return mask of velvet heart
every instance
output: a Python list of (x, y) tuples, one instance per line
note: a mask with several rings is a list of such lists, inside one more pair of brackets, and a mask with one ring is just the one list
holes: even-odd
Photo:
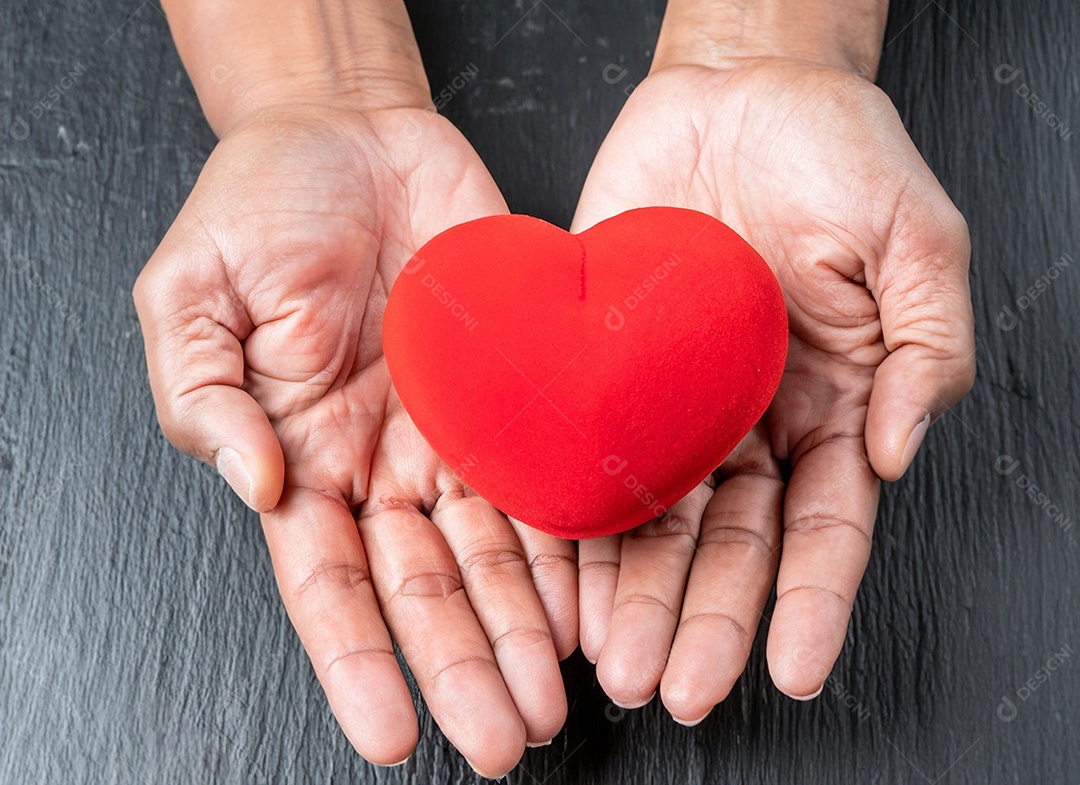
[(465, 483), (505, 513), (536, 528), (568, 539), (616, 534), (660, 515), (716, 469), (765, 412), (781, 381), (787, 352), (787, 321), (783, 294), (767, 263), (735, 231), (708, 215), (680, 208), (650, 207), (622, 213), (576, 235), (526, 215), (497, 215), (469, 222), (440, 233), (416, 253), (395, 282), (385, 311), (383, 341), (390, 377), (407, 412), (434, 450)]

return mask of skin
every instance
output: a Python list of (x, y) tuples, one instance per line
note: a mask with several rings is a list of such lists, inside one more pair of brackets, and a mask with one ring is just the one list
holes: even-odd
[[(208, 64), (228, 54), (192, 48), (200, 18), (197, 2), (170, 9), (170, 23), (219, 141), (183, 209), (140, 276), (133, 291), (146, 345), (149, 374), (162, 429), (177, 447), (215, 466), (261, 519), (282, 598), (340, 725), (361, 756), (388, 766), (407, 759), (417, 743), (417, 714), (391, 645), (399, 646), (438, 725), (478, 772), (496, 778), (515, 766), (527, 744), (545, 744), (563, 725), (567, 707), (557, 661), (577, 648), (575, 547), (510, 521), (464, 485), (419, 436), (392, 389), (381, 350), (381, 319), (389, 289), (414, 251), (436, 234), (454, 224), (507, 210), (498, 189), (468, 142), (431, 108), (426, 83), (383, 78), (390, 65), (369, 62), (373, 75), (361, 92), (334, 87), (299, 70), (283, 85), (268, 82), (253, 59), (229, 83), (247, 85), (253, 101), (231, 101), (220, 92)], [(211, 2), (201, 11), (214, 19), (211, 30), (251, 30), (216, 17), (225, 6)], [(298, 5), (287, 3), (247, 15), (294, 14)], [(305, 20), (291, 19), (290, 36), (305, 28)], [(409, 31), (399, 46), (413, 46)], [(402, 36), (400, 25), (384, 34)]]
[[(169, 23), (208, 120), (220, 139), (187, 203), (135, 285), (158, 419), (173, 444), (214, 466), (261, 517), (282, 598), (345, 734), (364, 758), (387, 766), (407, 758), (417, 742), (416, 710), (390, 646), (399, 645), (438, 724), (478, 772), (495, 778), (515, 766), (526, 743), (544, 743), (561, 728), (567, 709), (556, 662), (577, 646), (579, 606), (575, 547), (511, 521), (469, 491), (418, 435), (392, 390), (381, 354), (381, 316), (388, 290), (412, 253), (440, 230), (507, 207), (469, 143), (434, 113), (404, 6), (395, 0), (280, 2), (166, 2)], [(860, 42), (881, 20), (856, 2), (828, 4), (836, 18), (782, 4), (694, 3), (674, 0), (665, 21), (652, 76), (636, 91), (594, 163), (574, 224), (578, 230), (632, 206), (669, 203), (709, 212), (743, 233), (775, 267), (791, 310), (792, 346), (788, 371), (773, 409), (720, 470), (717, 490), (702, 485), (666, 517), (622, 537), (581, 543), (580, 624), (582, 646), (614, 700), (640, 705), (659, 687), (676, 719), (693, 722), (723, 698), (741, 669), (767, 593), (775, 580), (780, 597), (771, 625), (768, 662), (778, 687), (796, 697), (819, 688), (839, 650), (856, 585), (865, 565), (879, 477), (896, 479), (919, 447), (912, 428), (957, 400), (972, 382), (966, 227), (912, 146), (886, 98), (849, 71), (877, 49)], [(740, 24), (742, 40), (709, 31), (708, 21)]]
[[(580, 643), (611, 699), (625, 707), (641, 706), (657, 692), (677, 722), (696, 725), (728, 694), (744, 667), (771, 588), (778, 597), (769, 625), (767, 659), (773, 682), (791, 698), (808, 699), (819, 694), (843, 644), (857, 586), (867, 564), (881, 478), (894, 481), (904, 474), (930, 423), (966, 393), (974, 379), (973, 321), (967, 278), (970, 250), (966, 224), (920, 156), (887, 96), (860, 75), (876, 69), (876, 49), (856, 46), (861, 66), (834, 47), (834, 34), (812, 41), (778, 34), (775, 48), (755, 31), (749, 57), (738, 56), (740, 43), (689, 24), (684, 3), (667, 17), (651, 75), (636, 88), (605, 141), (585, 183), (573, 228), (578, 232), (614, 214), (645, 205), (686, 206), (712, 215), (738, 230), (769, 262), (784, 290), (790, 321), (790, 349), (784, 378), (769, 412), (718, 471), (716, 490), (704, 484), (673, 508), (667, 518), (618, 536), (579, 543)], [(883, 22), (865, 26), (879, 43)], [(795, 40), (797, 52), (782, 53)], [(756, 54), (773, 47), (782, 54)]]

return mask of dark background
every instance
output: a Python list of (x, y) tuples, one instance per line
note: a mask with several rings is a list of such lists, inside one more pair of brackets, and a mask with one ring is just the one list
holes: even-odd
[[(395, 771), (372, 768), (353, 753), (334, 721), (277, 597), (259, 526), (212, 471), (173, 451), (156, 427), (129, 288), (174, 217), (214, 144), (154, 0), (90, 3), (1, 0), (0, 22), (0, 783), (472, 782), (476, 777), (422, 712), (422, 742), (412, 761)], [(1015, 302), (1066, 254), (1080, 258), (1079, 139), (1052, 127), (1017, 92), (1032, 91), (1069, 127), (1080, 126), (1080, 6), (1075, 2), (912, 2), (893, 3), (880, 78), (921, 150), (971, 224), (979, 378), (969, 398), (935, 424), (911, 473), (884, 493), (873, 554), (843, 653), (821, 699), (798, 705), (771, 687), (760, 643), (730, 699), (694, 730), (674, 725), (658, 703), (627, 714), (608, 703), (580, 654), (565, 665), (571, 718), (551, 747), (529, 751), (511, 783), (719, 782), (742, 783), (1074, 783), (1080, 780), (1080, 597), (1078, 460), (1077, 263), (1071, 261), (1026, 308)], [(624, 99), (623, 88), (645, 76), (662, 12), (662, 0), (544, 0), (494, 4), (415, 0), (410, 7), (435, 92), (473, 64), (480, 73), (444, 107), (485, 158), (512, 208), (567, 225), (591, 159)], [(1003, 63), (1022, 69), (1015, 81), (1001, 85), (994, 72)], [(610, 62), (629, 72), (618, 85), (602, 78)]]

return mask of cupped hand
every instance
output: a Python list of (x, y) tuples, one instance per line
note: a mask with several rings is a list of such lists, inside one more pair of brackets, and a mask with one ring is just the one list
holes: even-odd
[(459, 222), (507, 210), (504, 201), (479, 158), (459, 132), (429, 109), (404, 107), (366, 112), (299, 106), (271, 108), (223, 136), (185, 206), (136, 283), (135, 298), (144, 333), (150, 378), (161, 425), (173, 444), (216, 467), (248, 505), (260, 512), (283, 601), (344, 732), (364, 758), (389, 765), (409, 757), (417, 741), (417, 718), (391, 642), (397, 642), (439, 726), (479, 772), (498, 777), (516, 764), (526, 743), (545, 743), (561, 728), (567, 708), (557, 661), (576, 647), (576, 576), (573, 546), (519, 527), (467, 489), (453, 469), (442, 464), (416, 431), (393, 392), (381, 351), (381, 322), (388, 290), (414, 252), (433, 235)]
[(807, 699), (819, 693), (842, 647), (856, 590), (868, 561), (880, 478), (897, 480), (913, 459), (931, 421), (963, 397), (974, 379), (973, 321), (967, 278), (970, 250), (966, 224), (918, 153), (889, 99), (868, 81), (844, 71), (777, 59), (755, 59), (718, 69), (678, 65), (656, 71), (635, 90), (605, 141), (585, 184), (574, 226), (579, 231), (623, 210), (649, 205), (683, 206), (711, 214), (740, 232), (770, 264), (784, 290), (790, 324), (789, 358), (779, 392), (765, 417), (716, 473), (717, 489), (705, 484), (672, 508), (667, 517), (622, 535), (579, 544), (581, 645), (611, 698), (623, 706), (642, 705), (659, 689), (665, 705), (678, 721), (693, 725), (725, 698), (743, 669), (773, 583), (778, 597), (769, 625), (767, 656), (773, 682), (788, 696)]

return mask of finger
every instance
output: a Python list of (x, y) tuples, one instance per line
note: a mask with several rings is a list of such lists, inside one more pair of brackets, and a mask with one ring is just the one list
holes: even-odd
[(840, 436), (819, 443), (796, 460), (784, 502), (784, 530), (777, 586), (777, 600), (771, 621), (766, 652), (772, 679), (781, 692), (799, 700), (817, 696), (842, 647), (857, 588), (868, 561), (880, 483), (865, 456), (862, 439), (857, 436)]
[(519, 521), (509, 519), (524, 550), (535, 590), (543, 607), (559, 661), (567, 658), (577, 648), (579, 623), (578, 608), (578, 572), (577, 547), (575, 542), (547, 535)]
[(387, 622), (439, 727), (477, 772), (492, 779), (502, 776), (519, 762), (526, 740), (526, 729), (501, 674), (485, 632), (471, 606), (452, 553), (439, 530), (421, 514), (405, 492), (376, 471), (373, 476), (370, 500), (362, 507), (359, 527), (370, 555), (375, 589)]
[(592, 663), (596, 663), (608, 635), (618, 579), (622, 535), (580, 540), (578, 547), (579, 640), (584, 656)]
[(243, 390), (245, 360), (240, 339), (252, 329), (245, 312), (232, 295), (232, 286), (223, 272), (201, 258), (191, 260), (180, 251), (159, 250), (136, 282), (133, 294), (144, 337), (150, 383), (161, 428), (172, 443), (180, 449), (215, 466), (238, 495), (251, 508), (264, 512), (273, 508), (282, 493), (284, 462), (279, 442), (262, 407)]
[(676, 636), (661, 682), (661, 699), (675, 720), (686, 725), (696, 725), (728, 694), (744, 669), (764, 608), (776, 577), (784, 484), (766, 446), (760, 445), (749, 455), (735, 456), (737, 463), (726, 462), (721, 483), (705, 509)]
[(566, 718), (566, 698), (553, 641), (544, 611), (534, 588), (523, 548), (507, 518), (479, 496), (466, 493), (460, 486), (443, 494), (432, 511), (431, 519), (442, 533), (457, 562), (469, 602), (488, 638), (504, 682), (525, 725), (528, 744), (546, 745), (561, 728)]
[(678, 620), (687, 577), (695, 550), (702, 513), (713, 491), (703, 483), (677, 503), (662, 517), (631, 530), (623, 536), (618, 581), (608, 635), (597, 662), (597, 678), (612, 701), (623, 708), (635, 708), (648, 702), (655, 693), (664, 669)]
[(314, 490), (288, 489), (277, 508), (262, 515), (263, 527), (284, 605), (302, 641), (336, 718), (353, 746), (367, 761), (392, 766), (405, 760), (415, 748), (418, 736), (417, 720), (411, 694), (402, 675), (373, 590), (368, 564), (355, 521), (344, 502)]
[(932, 420), (957, 403), (973, 385), (975, 370), (974, 324), (968, 280), (970, 245), (966, 223), (927, 170), (931, 182), (924, 187), (932, 193), (921, 201), (890, 238), (885, 258), (867, 280), (879, 305), (885, 347), (890, 352), (875, 374), (866, 423), (865, 439), (869, 458), (877, 474), (885, 480), (896, 480), (906, 471), (923, 440)]

